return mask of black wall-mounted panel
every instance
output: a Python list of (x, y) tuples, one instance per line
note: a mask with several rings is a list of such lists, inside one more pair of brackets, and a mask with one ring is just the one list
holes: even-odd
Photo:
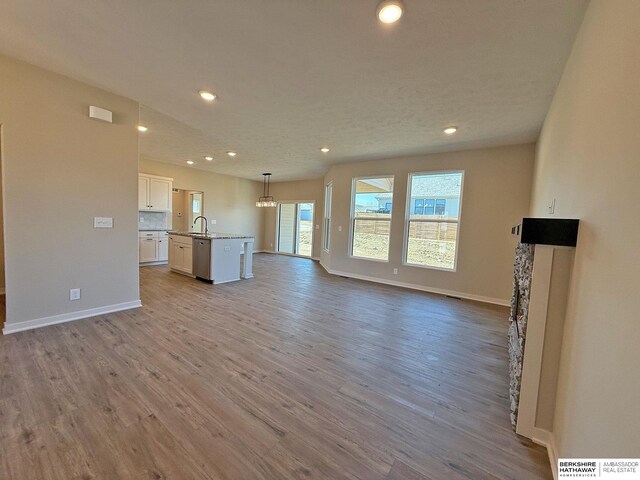
[(577, 219), (528, 218), (523, 218), (521, 240), (522, 243), (533, 244), (539, 244), (576, 247), (579, 222)]

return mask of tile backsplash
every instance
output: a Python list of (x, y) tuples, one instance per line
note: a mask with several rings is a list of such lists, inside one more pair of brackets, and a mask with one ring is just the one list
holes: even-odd
[(170, 214), (163, 212), (151, 212), (139, 211), (139, 230), (166, 230), (171, 228), (170, 222)]

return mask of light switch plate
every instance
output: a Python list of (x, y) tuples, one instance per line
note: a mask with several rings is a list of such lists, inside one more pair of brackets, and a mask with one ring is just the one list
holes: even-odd
[(94, 217), (94, 228), (113, 228), (113, 218), (111, 217)]
[(74, 289), (70, 289), (70, 301), (79, 300), (81, 297), (81, 290), (80, 288), (76, 288)]

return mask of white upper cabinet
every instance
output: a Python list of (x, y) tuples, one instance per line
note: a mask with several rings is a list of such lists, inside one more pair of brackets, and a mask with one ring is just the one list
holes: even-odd
[(144, 174), (139, 174), (139, 189), (138, 204), (139, 210), (151, 211), (170, 212), (172, 209), (172, 178), (162, 177)]
[(158, 211), (171, 211), (172, 197), (172, 181), (170, 180), (150, 178), (149, 193), (150, 209)]
[(149, 204), (148, 197), (150, 178), (146, 176), (139, 175), (138, 196), (138, 200), (139, 210), (149, 210)]

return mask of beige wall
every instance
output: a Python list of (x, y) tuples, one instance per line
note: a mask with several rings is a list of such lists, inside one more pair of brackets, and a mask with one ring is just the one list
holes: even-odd
[(262, 183), (248, 180), (155, 161), (147, 159), (140, 159), (138, 172), (174, 178), (173, 187), (178, 189), (203, 191), (204, 215), (208, 220), (217, 220), (217, 225), (210, 225), (210, 230), (219, 232), (249, 234), (256, 237), (254, 249), (262, 249), (262, 235), (264, 218), (262, 210), (256, 207), (255, 203), (262, 191)]
[[(4, 57), (0, 57), (0, 121), (3, 131), (3, 155), (5, 214), (5, 254), (7, 305), (6, 326), (20, 322), (138, 300), (137, 195), (137, 170), (138, 138), (136, 129), (139, 107), (137, 103), (71, 79)], [(88, 105), (96, 105), (114, 111), (113, 125), (88, 119)], [(114, 229), (93, 229), (94, 216), (114, 217)], [(82, 288), (82, 299), (74, 302), (69, 301), (69, 289)]]
[[(508, 303), (511, 293), (513, 264), (516, 239), (510, 235), (511, 227), (519, 223), (528, 212), (534, 149), (534, 145), (524, 145), (434, 154), (415, 157), (361, 162), (334, 166), (325, 177), (325, 184), (333, 180), (333, 200), (330, 254), (322, 253), (322, 263), (327, 269), (345, 274), (365, 276), (417, 286), (434, 291), (444, 291), (493, 302)], [(438, 171), (443, 170), (465, 170), (457, 271), (451, 272), (402, 265), (403, 239), (407, 181), (409, 172)], [(395, 175), (390, 248), (390, 259), (388, 263), (349, 258), (349, 231), (352, 177), (360, 176)], [(398, 275), (393, 274), (393, 268), (398, 268)]]
[(172, 192), (172, 220), (171, 229), (179, 231), (188, 231), (189, 229), (188, 223), (189, 215), (189, 207), (190, 209), (189, 201), (188, 190), (180, 190), (177, 192)]
[[(272, 183), (270, 189), (270, 194), (273, 195), (275, 200), (281, 202), (293, 201), (304, 202), (315, 202), (314, 207), (314, 221), (313, 248), (312, 257), (317, 259), (320, 258), (321, 246), (321, 231), (323, 220), (324, 198), (324, 189), (323, 178), (315, 180), (280, 182)], [(264, 249), (267, 251), (273, 251), (276, 244), (277, 208), (264, 208), (265, 221), (264, 226)]]
[(4, 295), (5, 289), (5, 276), (4, 253), (4, 207), (2, 177), (2, 131), (1, 120), (0, 122), (0, 293)]
[(640, 414), (637, 409), (640, 402), (640, 297), (638, 293), (640, 226), (638, 211), (638, 191), (640, 183), (640, 96), (638, 92), (640, 72), (640, 3), (636, 0), (592, 0), (543, 127), (537, 150), (531, 211), (532, 215), (547, 216), (547, 204), (556, 197), (555, 217), (581, 218), (566, 317), (554, 423), (554, 435), (559, 457), (640, 457)]

